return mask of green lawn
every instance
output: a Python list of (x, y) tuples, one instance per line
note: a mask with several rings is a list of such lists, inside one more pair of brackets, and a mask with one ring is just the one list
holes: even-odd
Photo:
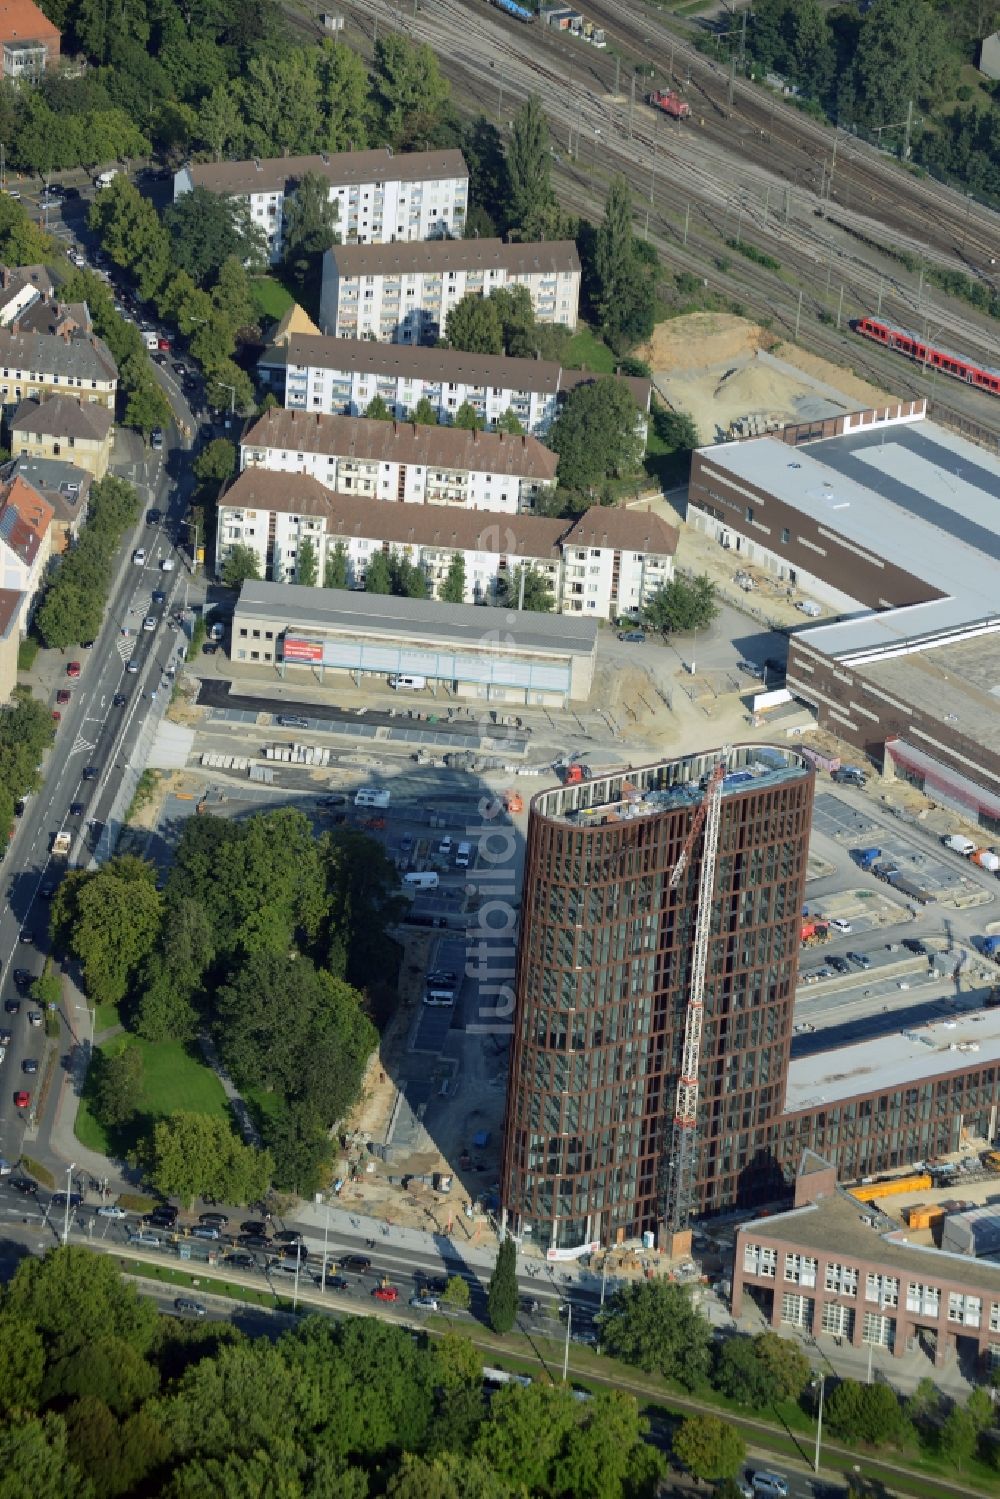
[(292, 294), (275, 278), (269, 275), (253, 279), (252, 292), (256, 310), (263, 319), (280, 319), (294, 301)]
[(133, 1037), (119, 1036), (110, 1041), (103, 1050), (113, 1054), (127, 1044), (141, 1048), (144, 1065), (144, 1087), (138, 1114), (129, 1128), (109, 1134), (94, 1117), (86, 1088), (77, 1114), (76, 1135), (83, 1145), (102, 1153), (119, 1155), (134, 1147), (158, 1119), (181, 1110), (193, 1111), (228, 1118), (228, 1103), (219, 1079), (193, 1050), (189, 1051), (182, 1043), (170, 1041), (155, 1043)]
[(586, 324), (580, 323), (576, 332), (566, 345), (562, 361), (565, 369), (585, 367), (597, 373), (613, 374), (617, 361), (613, 352)]
[(94, 1010), (94, 1034), (99, 1035), (104, 1031), (118, 1025), (121, 1021), (117, 1005), (112, 1003), (99, 1003)]

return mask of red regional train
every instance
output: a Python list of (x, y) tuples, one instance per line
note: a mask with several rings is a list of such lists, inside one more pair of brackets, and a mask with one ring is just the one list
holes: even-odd
[(926, 343), (915, 333), (872, 317), (863, 317), (852, 324), (856, 332), (887, 348), (897, 351), (929, 369), (937, 369), (972, 386), (1000, 396), (1000, 369), (984, 365), (931, 343)]

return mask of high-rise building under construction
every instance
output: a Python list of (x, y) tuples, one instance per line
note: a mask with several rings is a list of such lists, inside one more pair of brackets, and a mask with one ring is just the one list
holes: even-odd
[(814, 781), (813, 769), (791, 749), (751, 745), (664, 761), (541, 792), (530, 804), (500, 1199), (508, 1227), (544, 1247), (570, 1247), (683, 1229), (691, 1215), (780, 1194), (782, 1175), (772, 1151), (785, 1097)]

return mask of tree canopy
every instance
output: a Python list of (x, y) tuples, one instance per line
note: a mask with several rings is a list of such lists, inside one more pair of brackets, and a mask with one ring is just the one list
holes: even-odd
[(677, 575), (654, 594), (643, 607), (643, 619), (650, 627), (665, 632), (683, 632), (706, 628), (718, 614), (714, 585), (706, 574), (689, 577)]
[(692, 1304), (688, 1291), (676, 1283), (657, 1279), (650, 1282), (619, 1288), (601, 1318), (601, 1344), (604, 1351), (647, 1372), (678, 1380), (685, 1388), (694, 1388), (706, 1379), (711, 1365), (711, 1330), (706, 1320)]
[(558, 477), (560, 485), (577, 490), (591, 490), (610, 478), (620, 478), (637, 472), (642, 459), (643, 439), (638, 430), (639, 412), (630, 390), (623, 382), (609, 376), (578, 385), (570, 391), (551, 430), (548, 444), (559, 454)]

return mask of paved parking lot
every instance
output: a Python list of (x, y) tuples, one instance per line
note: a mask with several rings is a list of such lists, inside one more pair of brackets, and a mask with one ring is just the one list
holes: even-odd
[(465, 978), (466, 962), (466, 945), (464, 939), (444, 938), (432, 950), (428, 965), (428, 972), (441, 971), (454, 973), (457, 977), (457, 995), (454, 1005), (437, 1007), (421, 1004), (421, 1012), (411, 1046), (411, 1050), (439, 1055), (443, 1051), (446, 1038), (453, 1024), (461, 1025), (464, 992), (472, 982)]
[(813, 824), (816, 829), (846, 848), (879, 847), (883, 857), (894, 862), (905, 873), (919, 882), (936, 901), (946, 903), (980, 894), (985, 901), (989, 897), (974, 880), (968, 879), (962, 857), (944, 848), (930, 850), (921, 842), (908, 838), (902, 826), (889, 828), (831, 792), (821, 791), (815, 798)]

